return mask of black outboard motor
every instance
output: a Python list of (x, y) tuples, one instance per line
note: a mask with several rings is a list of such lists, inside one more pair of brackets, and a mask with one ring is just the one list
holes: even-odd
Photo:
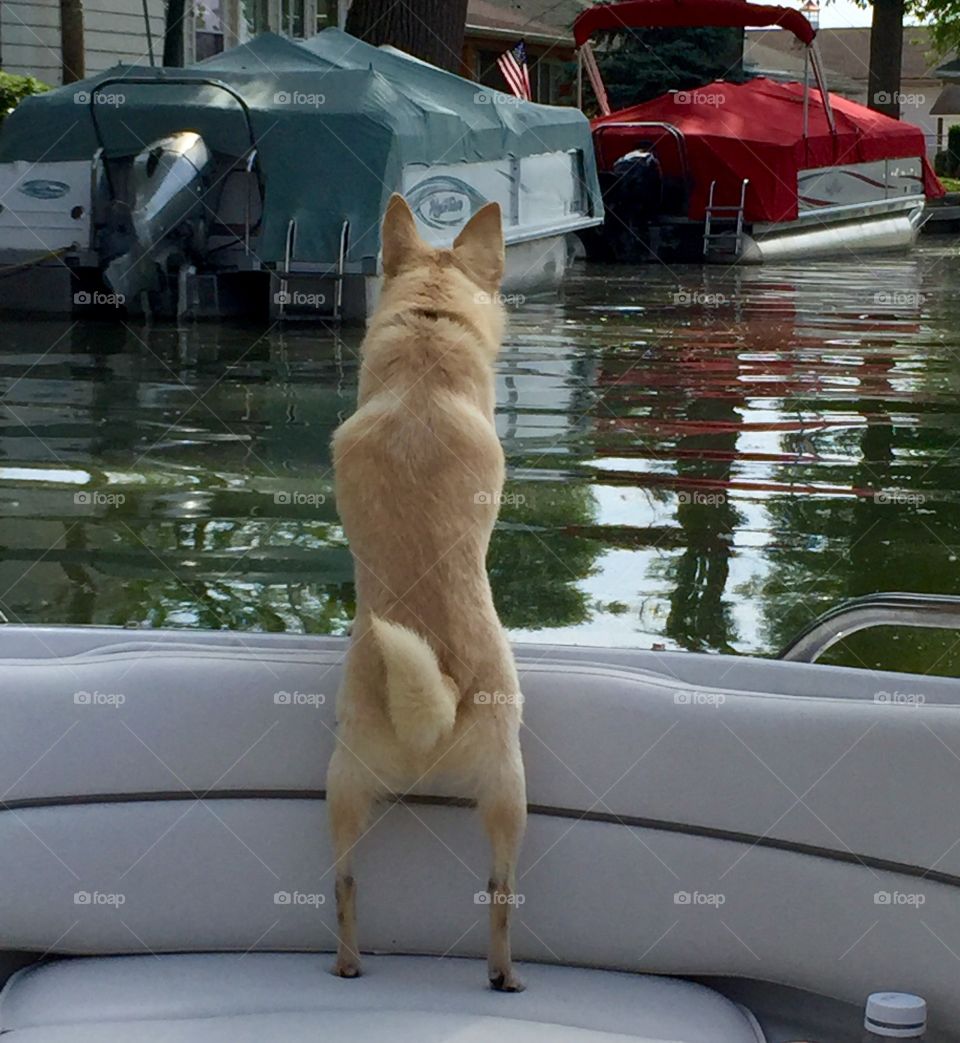
[(611, 260), (633, 263), (657, 259), (657, 245), (650, 235), (650, 221), (662, 211), (663, 181), (660, 163), (654, 153), (645, 149), (637, 149), (617, 158), (611, 171), (601, 173), (600, 178), (606, 214), (603, 230), (605, 252)]

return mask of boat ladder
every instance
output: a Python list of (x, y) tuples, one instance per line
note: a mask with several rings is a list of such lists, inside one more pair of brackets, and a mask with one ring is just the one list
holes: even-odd
[[(749, 179), (742, 179), (739, 203), (732, 205), (720, 205), (715, 202), (716, 180), (711, 182), (705, 214), (703, 241), (703, 256), (707, 259), (719, 253), (730, 254), (735, 258), (739, 258), (742, 246), (745, 203)], [(727, 227), (714, 229), (714, 220), (723, 221)], [(729, 228), (729, 221), (736, 221), (735, 229)], [(733, 239), (732, 255), (729, 248), (731, 239)]]
[[(338, 322), (343, 318), (343, 290), (349, 234), (349, 221), (345, 219), (341, 226), (336, 267), (311, 265), (295, 268), (294, 255), (296, 251), (297, 224), (295, 219), (290, 219), (287, 230), (283, 268), (276, 273), (279, 290), (273, 297), (275, 306), (271, 314), (280, 320), (290, 317), (328, 319)], [(313, 314), (296, 309), (298, 294), (291, 293), (291, 284), (297, 279), (314, 289), (330, 281), (333, 285), (333, 298), (331, 310), (320, 312), (313, 306)], [(302, 294), (304, 300), (311, 302), (324, 294)]]

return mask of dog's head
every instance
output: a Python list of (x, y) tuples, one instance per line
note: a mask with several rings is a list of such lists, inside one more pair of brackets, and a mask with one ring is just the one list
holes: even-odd
[(504, 269), (504, 243), (499, 204), (488, 203), (472, 216), (456, 238), (451, 248), (433, 248), (419, 236), (412, 211), (402, 196), (394, 193), (389, 200), (382, 228), (382, 250), (384, 281), (380, 303), (387, 308), (404, 302), (453, 311), (477, 325), (498, 348), (503, 326), (503, 311), (499, 291)]

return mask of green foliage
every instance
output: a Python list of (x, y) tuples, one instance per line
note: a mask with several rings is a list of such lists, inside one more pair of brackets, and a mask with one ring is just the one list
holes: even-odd
[(48, 85), (32, 77), (10, 74), (0, 70), (0, 124), (24, 97), (44, 92), (50, 89)]
[(960, 0), (917, 0), (907, 4), (907, 9), (919, 23), (930, 25), (932, 41), (936, 52), (943, 55), (960, 50)]
[(742, 80), (742, 30), (722, 28), (650, 28), (646, 29), (617, 31), (607, 37), (606, 45), (598, 49), (597, 58), (613, 110), (643, 102), (673, 89), (684, 91), (718, 79)]

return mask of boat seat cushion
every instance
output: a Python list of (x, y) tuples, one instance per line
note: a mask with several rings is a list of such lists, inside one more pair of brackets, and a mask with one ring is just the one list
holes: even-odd
[(390, 1040), (394, 1043), (431, 1043), (443, 1040), (471, 1043), (496, 1039), (541, 1043), (631, 1040), (635, 1043), (757, 1043), (761, 1039), (751, 1017), (723, 996), (701, 985), (669, 978), (529, 964), (520, 969), (530, 988), (522, 994), (496, 994), (484, 986), (484, 962), (476, 960), (403, 956), (368, 957), (363, 978), (351, 982), (330, 975), (330, 955), (238, 953), (74, 958), (31, 965), (12, 977), (0, 997), (0, 1032), (13, 1043), (181, 1043), (244, 1043), (252, 1041)]

